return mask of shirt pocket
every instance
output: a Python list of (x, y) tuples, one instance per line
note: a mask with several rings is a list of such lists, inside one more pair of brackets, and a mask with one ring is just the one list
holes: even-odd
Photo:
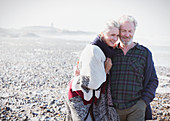
[(142, 78), (142, 80), (144, 76), (143, 75), (144, 67), (142, 63), (141, 64), (141, 59), (139, 58), (131, 58), (129, 61), (129, 63), (130, 67), (137, 77), (138, 78)]

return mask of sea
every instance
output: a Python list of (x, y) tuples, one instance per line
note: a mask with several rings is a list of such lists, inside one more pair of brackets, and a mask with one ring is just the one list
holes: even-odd
[[(157, 40), (150, 39), (144, 38), (145, 39), (141, 38), (134, 38), (134, 40), (133, 41), (138, 43), (148, 48), (152, 53), (153, 59), (155, 66), (161, 66), (170, 68), (170, 40), (161, 40), (161, 41), (157, 39)], [(81, 41), (89, 43), (94, 40), (94, 37), (95, 39), (96, 35), (81, 35), (71, 36), (67, 35), (69, 36), (63, 35), (65, 36), (59, 36), (59, 38), (63, 38), (67, 40)]]

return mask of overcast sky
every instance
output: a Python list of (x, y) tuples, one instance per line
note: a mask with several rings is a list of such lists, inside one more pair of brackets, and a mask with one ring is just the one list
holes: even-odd
[(50, 26), (53, 22), (54, 27), (62, 29), (77, 30), (91, 31), (95, 32), (99, 32), (100, 30), (106, 22), (111, 19), (117, 19), (124, 14), (128, 14), (133, 16), (137, 19), (138, 23), (138, 27), (137, 29), (138, 35), (143, 36), (141, 35), (149, 36), (169, 38), (170, 34), (169, 28), (170, 28), (170, 0), (0, 0), (0, 27), (5, 28), (20, 28), (24, 26), (40, 26), (38, 25), (46, 26)]

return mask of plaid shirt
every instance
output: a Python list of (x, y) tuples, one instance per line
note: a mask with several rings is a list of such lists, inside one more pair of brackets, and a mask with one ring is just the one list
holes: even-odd
[(135, 45), (135, 46), (128, 51), (126, 55), (124, 55), (122, 50), (118, 48), (115, 49), (116, 54), (112, 59), (113, 67), (112, 65), (110, 76), (111, 74), (111, 79), (110, 77), (111, 83), (111, 93), (113, 102), (116, 107), (117, 108), (121, 110), (124, 109), (126, 109), (134, 105), (141, 97), (141, 92), (143, 88), (144, 72), (144, 70), (146, 62), (147, 54), (147, 50), (138, 44)]

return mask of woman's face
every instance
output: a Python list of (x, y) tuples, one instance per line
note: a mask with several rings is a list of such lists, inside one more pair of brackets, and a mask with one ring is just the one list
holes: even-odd
[(102, 38), (107, 45), (111, 47), (113, 47), (115, 43), (118, 39), (119, 35), (119, 29), (115, 27), (113, 27), (113, 28), (106, 32), (101, 34), (102, 36)]

